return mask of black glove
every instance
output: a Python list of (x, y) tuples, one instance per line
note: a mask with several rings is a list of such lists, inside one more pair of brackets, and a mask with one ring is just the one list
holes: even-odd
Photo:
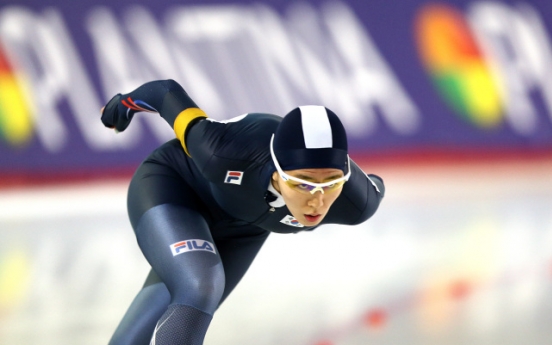
[(121, 102), (122, 94), (117, 94), (110, 100), (102, 110), (101, 120), (104, 125), (109, 128), (114, 128), (117, 132), (121, 132), (125, 130), (130, 123), (135, 112), (123, 105)]
[(181, 111), (188, 108), (197, 108), (197, 106), (190, 98), (182, 87), (178, 83), (173, 80), (160, 80), (146, 83), (129, 93), (123, 95), (119, 93), (112, 98), (101, 111), (101, 120), (104, 125), (109, 128), (113, 128), (118, 132), (124, 131), (130, 123), (135, 113), (142, 112), (159, 113), (172, 127), (176, 118)]

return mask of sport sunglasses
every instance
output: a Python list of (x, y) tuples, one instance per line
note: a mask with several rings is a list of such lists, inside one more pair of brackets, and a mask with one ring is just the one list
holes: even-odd
[(271, 138), (270, 147), (270, 153), (276, 168), (278, 172), (284, 181), (291, 187), (297, 190), (313, 194), (319, 190), (323, 195), (326, 191), (330, 191), (340, 187), (348, 180), (351, 174), (350, 163), (350, 159), (348, 154), (347, 157), (347, 163), (348, 171), (346, 175), (342, 177), (328, 182), (320, 183), (316, 183), (297, 178), (289, 175), (284, 172), (280, 166), (275, 156), (273, 148), (274, 133)]

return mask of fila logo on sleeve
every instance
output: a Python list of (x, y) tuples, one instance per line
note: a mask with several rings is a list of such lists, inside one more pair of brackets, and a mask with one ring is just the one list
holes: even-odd
[(240, 171), (228, 171), (226, 176), (224, 182), (230, 184), (234, 184), (241, 185), (242, 180), (244, 173)]

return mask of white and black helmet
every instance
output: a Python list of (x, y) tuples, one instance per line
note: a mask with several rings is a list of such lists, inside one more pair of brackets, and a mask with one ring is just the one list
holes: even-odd
[(346, 132), (341, 122), (335, 113), (323, 106), (308, 105), (295, 108), (284, 117), (273, 136), (271, 143), (275, 157), (283, 170), (289, 170), (315, 168), (333, 168), (340, 169), (347, 173), (348, 149)]

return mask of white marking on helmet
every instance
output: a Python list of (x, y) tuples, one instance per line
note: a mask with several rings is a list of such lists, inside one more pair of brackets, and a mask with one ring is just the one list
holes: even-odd
[(333, 146), (332, 131), (328, 116), (325, 107), (321, 106), (310, 105), (308, 106), (300, 106), (299, 108), (301, 112), (301, 119), (305, 145), (307, 149), (318, 148), (330, 148)]

